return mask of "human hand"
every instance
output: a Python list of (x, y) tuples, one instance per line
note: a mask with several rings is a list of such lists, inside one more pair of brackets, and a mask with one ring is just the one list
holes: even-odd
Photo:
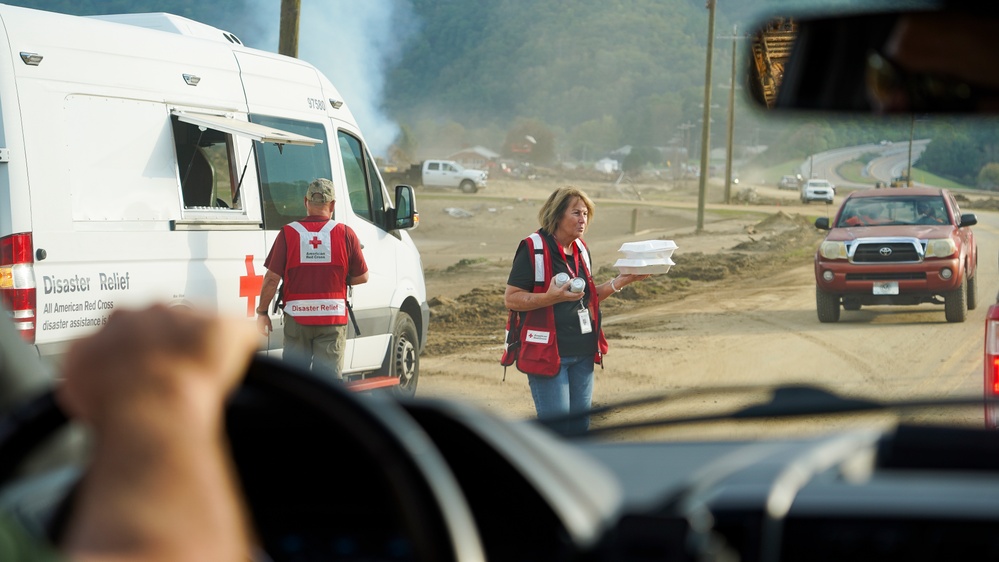
[(644, 280), (650, 277), (650, 274), (620, 274), (615, 278), (614, 285), (619, 290), (628, 285), (635, 282)]
[(225, 398), (239, 382), (252, 357), (258, 338), (251, 324), (243, 319), (227, 319), (178, 307), (158, 305), (142, 310), (115, 310), (101, 330), (76, 342), (65, 357), (64, 378), (55, 395), (66, 413), (92, 428), (95, 436), (91, 460), (74, 503), (61, 547), (75, 560), (250, 560), (252, 530), (223, 440)]
[(570, 289), (570, 283), (566, 283), (560, 287), (555, 283), (555, 277), (552, 277), (547, 292), (548, 297), (553, 300), (553, 303), (571, 301), (578, 301), (582, 299), (585, 293), (584, 291), (576, 292), (572, 292)]
[(256, 323), (257, 329), (260, 334), (268, 337), (273, 330), (272, 322), (268, 315), (258, 314), (256, 319)]
[(67, 414), (98, 428), (109, 424), (126, 422), (149, 413), (149, 408), (158, 411), (174, 409), (210, 422), (219, 417), (226, 397), (239, 381), (250, 361), (257, 344), (257, 337), (250, 325), (244, 321), (222, 318), (182, 308), (157, 305), (143, 310), (133, 311), (116, 310), (102, 329), (93, 335), (75, 342), (64, 359), (64, 382), (57, 388), (57, 399)]

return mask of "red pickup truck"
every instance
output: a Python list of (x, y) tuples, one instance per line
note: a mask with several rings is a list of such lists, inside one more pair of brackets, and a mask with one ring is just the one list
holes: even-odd
[(829, 231), (815, 255), (816, 301), (819, 322), (837, 322), (842, 309), (855, 312), (865, 305), (914, 305), (929, 303), (943, 304), (947, 322), (964, 322), (968, 311), (977, 306), (977, 246), (971, 226), (978, 223), (973, 213), (962, 214), (953, 194), (944, 189), (930, 188), (856, 190), (844, 200), (832, 222), (826, 217), (817, 218), (815, 227)]

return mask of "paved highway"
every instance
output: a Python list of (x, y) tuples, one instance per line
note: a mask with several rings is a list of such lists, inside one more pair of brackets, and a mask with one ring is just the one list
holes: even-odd
[[(816, 154), (803, 161), (799, 168), (805, 177), (813, 176), (828, 179), (836, 185), (851, 188), (872, 187), (877, 180), (887, 182), (901, 174), (908, 168), (909, 149), (908, 142), (882, 145), (874, 143), (830, 150)], [(835, 171), (839, 166), (869, 153), (876, 153), (880, 155), (869, 163), (868, 172), (871, 180), (867, 183), (857, 183), (848, 181)], [(917, 161), (929, 143), (929, 139), (913, 140), (912, 153), (913, 165)]]

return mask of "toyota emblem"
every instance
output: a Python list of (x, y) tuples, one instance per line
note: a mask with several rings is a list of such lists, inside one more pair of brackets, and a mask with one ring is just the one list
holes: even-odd
[(889, 247), (881, 247), (879, 251), (879, 252), (882, 256), (887, 257), (891, 255), (893, 250)]

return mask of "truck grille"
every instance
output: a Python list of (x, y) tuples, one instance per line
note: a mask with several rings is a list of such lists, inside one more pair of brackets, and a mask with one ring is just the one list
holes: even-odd
[(926, 280), (926, 272), (912, 272), (910, 273), (850, 273), (846, 274), (846, 281), (876, 281), (899, 280)]
[(922, 262), (921, 254), (914, 243), (900, 242), (880, 242), (878, 243), (862, 243), (857, 246), (851, 261), (855, 263), (882, 263), (905, 262)]

